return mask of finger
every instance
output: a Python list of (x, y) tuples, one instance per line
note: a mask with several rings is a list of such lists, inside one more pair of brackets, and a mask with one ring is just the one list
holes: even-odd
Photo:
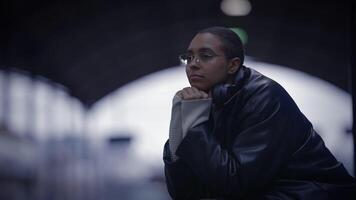
[(191, 99), (190, 98), (190, 96), (188, 92), (186, 92), (188, 91), (184, 89), (180, 91), (182, 92), (181, 93), (182, 97), (181, 98), (185, 100)]
[(188, 88), (184, 88), (182, 91), (183, 99), (188, 100), (194, 99), (195, 97), (194, 93), (190, 87), (186, 87)]
[(191, 91), (194, 91), (195, 96), (198, 98), (205, 98), (204, 92), (205, 94), (205, 92), (198, 89), (194, 87), (190, 88), (193, 90)]
[(192, 89), (194, 92), (199, 94), (199, 98), (208, 98), (208, 94), (205, 92), (194, 87), (192, 87)]
[(192, 87), (192, 90), (196, 93), (197, 93), (198, 98), (205, 99), (203, 98), (208, 98), (209, 97), (207, 93), (198, 89), (194, 87)]
[(187, 92), (187, 94), (191, 95), (189, 96), (194, 96), (194, 92), (195, 93), (193, 89), (191, 87), (187, 87), (187, 88), (182, 89)]
[(202, 91), (200, 91), (200, 93), (203, 99), (204, 98), (205, 99), (209, 97), (209, 96), (206, 92)]
[(192, 87), (188, 89), (190, 96), (191, 94), (192, 99), (200, 99), (204, 98), (203, 93), (202, 95), (201, 91), (200, 91), (196, 88)]
[(197, 93), (201, 91), (200, 90), (194, 87), (191, 87), (192, 90)]
[(186, 99), (188, 96), (188, 95), (187, 91), (186, 91), (188, 87), (183, 88), (181, 91), (180, 89), (180, 94), (182, 99)]
[(200, 91), (201, 90), (196, 89), (198, 88), (192, 87), (192, 91), (194, 92), (194, 96), (197, 98), (202, 99), (200, 98), (204, 98)]

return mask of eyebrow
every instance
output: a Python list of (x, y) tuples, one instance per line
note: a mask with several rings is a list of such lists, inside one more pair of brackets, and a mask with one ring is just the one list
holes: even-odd
[[(203, 48), (198, 49), (198, 52), (206, 52), (210, 51), (214, 53), (216, 52), (214, 51), (210, 48), (203, 47)], [(188, 49), (186, 53), (193, 53), (193, 50), (189, 49)]]

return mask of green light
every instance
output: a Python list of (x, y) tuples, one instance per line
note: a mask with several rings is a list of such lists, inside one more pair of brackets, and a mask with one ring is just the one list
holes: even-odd
[(236, 27), (231, 27), (233, 28), (229, 28), (236, 33), (241, 39), (243, 44), (245, 45), (246, 44), (248, 40), (248, 36), (246, 31), (240, 28)]

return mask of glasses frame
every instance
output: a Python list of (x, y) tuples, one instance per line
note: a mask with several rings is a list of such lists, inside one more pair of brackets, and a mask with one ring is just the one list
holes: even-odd
[[(212, 54), (206, 58), (202, 57), (202, 54), (207, 54), (206, 52), (199, 52), (197, 55), (186, 52), (187, 53), (183, 53), (178, 56), (180, 63), (184, 65), (188, 65), (189, 64), (195, 60), (197, 61), (195, 62), (201, 62), (199, 61), (206, 62), (214, 58), (215, 57), (223, 56), (225, 55), (221, 55), (214, 53), (216, 52), (209, 52), (208, 54)], [(186, 61), (188, 60), (183, 57), (190, 57), (188, 56), (192, 56), (191, 61)]]

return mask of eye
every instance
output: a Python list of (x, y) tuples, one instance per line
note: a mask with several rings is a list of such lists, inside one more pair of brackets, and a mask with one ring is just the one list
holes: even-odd
[(215, 56), (209, 53), (205, 53), (207, 52), (203, 53), (200, 53), (199, 56), (201, 60), (204, 60), (202, 61), (208, 60), (214, 57)]
[(185, 58), (185, 60), (188, 62), (186, 63), (190, 63), (194, 58), (194, 56), (192, 55), (186, 55)]

